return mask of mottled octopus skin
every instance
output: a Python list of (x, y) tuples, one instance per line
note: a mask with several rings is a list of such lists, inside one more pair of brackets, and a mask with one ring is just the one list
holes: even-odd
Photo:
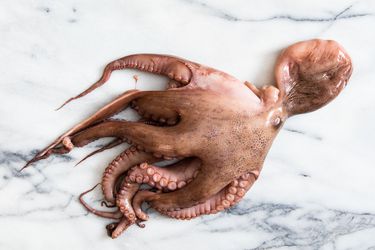
[[(275, 65), (275, 74), (276, 86), (266, 86), (260, 89), (248, 82), (243, 82), (224, 72), (180, 58), (165, 55), (145, 54), (130, 55), (111, 62), (106, 66), (101, 79), (80, 94), (68, 100), (62, 106), (89, 93), (106, 82), (114, 70), (130, 68), (163, 75), (169, 78), (168, 90), (160, 91), (147, 91), (129, 90), (62, 135), (28, 162), (25, 167), (52, 154), (63, 154), (103, 137), (114, 137), (113, 142), (88, 156), (126, 142), (133, 145), (109, 164), (103, 174), (102, 185), (105, 200), (113, 207), (117, 207), (116, 211), (106, 212), (93, 209), (83, 199), (84, 192), (80, 197), (82, 204), (90, 211), (103, 217), (119, 220), (107, 226), (108, 233), (115, 239), (130, 225), (149, 218), (140, 206), (145, 201), (162, 214), (179, 219), (190, 219), (205, 214), (211, 214), (225, 209), (239, 202), (258, 177), (269, 149), (275, 137), (288, 117), (317, 110), (335, 98), (348, 82), (352, 71), (351, 59), (342, 47), (335, 41), (315, 39), (296, 43), (282, 51)], [(129, 107), (137, 111), (141, 118), (138, 122), (111, 119), (112, 116)], [(177, 163), (164, 167), (158, 167), (152, 164), (170, 159), (178, 159)], [(145, 190), (139, 190), (145, 183), (149, 188)]]

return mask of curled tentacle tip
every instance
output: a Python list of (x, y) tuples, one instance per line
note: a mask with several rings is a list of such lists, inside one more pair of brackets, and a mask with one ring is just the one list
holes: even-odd
[(106, 206), (108, 208), (112, 208), (117, 206), (115, 204), (111, 204), (111, 203), (106, 201), (102, 201), (101, 204), (101, 206)]
[(145, 228), (146, 225), (140, 221), (136, 220), (138, 221), (135, 222), (137, 226), (141, 228)]
[(111, 223), (106, 226), (107, 234), (109, 237), (112, 237), (112, 234), (116, 227), (117, 227), (118, 223), (114, 222), (116, 223)]

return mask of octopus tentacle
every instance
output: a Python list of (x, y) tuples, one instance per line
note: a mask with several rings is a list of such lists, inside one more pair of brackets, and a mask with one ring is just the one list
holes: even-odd
[(107, 235), (110, 237), (112, 237), (112, 234), (114, 230), (115, 230), (119, 223), (117, 222), (113, 222), (111, 223), (107, 225), (106, 224)]
[(114, 239), (116, 238), (123, 232), (131, 225), (135, 223), (128, 221), (129, 220), (125, 217), (122, 217), (119, 223), (115, 224), (115, 228), (114, 229), (111, 233), (111, 237)]
[[(180, 219), (191, 219), (201, 215), (213, 214), (228, 208), (238, 203), (246, 193), (251, 187), (256, 180), (258, 175), (256, 172), (250, 172), (242, 175), (234, 180), (219, 192), (209, 198), (203, 202), (193, 206), (184, 208), (167, 209), (163, 209), (156, 207), (151, 204), (151, 206), (161, 213), (170, 217)], [(137, 192), (133, 199), (132, 205), (137, 217), (143, 220), (147, 220), (148, 216), (141, 208), (142, 202), (152, 200), (156, 194), (148, 190), (143, 190), (138, 192)], [(178, 187), (179, 190), (182, 187)]]
[[(182, 188), (174, 192), (167, 193), (155, 194), (150, 200), (146, 200), (156, 209), (161, 210), (170, 210), (184, 208), (194, 206), (205, 201), (217, 193), (227, 185), (230, 181), (227, 176), (220, 178), (217, 172), (210, 171), (210, 169), (203, 163), (201, 167), (201, 171), (189, 184)], [(202, 189), (203, 186), (207, 188)]]
[(57, 154), (55, 155), (65, 154), (71, 151), (70, 150), (70, 149), (63, 146), (59, 146), (61, 147), (51, 148), (47, 150), (42, 154), (38, 154), (35, 156), (24, 165), (19, 171), (20, 172), (35, 162), (39, 161), (40, 160), (48, 158), (50, 155)]
[[(135, 217), (134, 210), (131, 203), (134, 195), (138, 190), (140, 185), (145, 183), (160, 190), (169, 191), (173, 191), (184, 186), (192, 180), (198, 173), (200, 165), (199, 159), (188, 158), (166, 167), (159, 167), (152, 165), (150, 165), (145, 162), (130, 169), (125, 178), (120, 191), (116, 198), (116, 203), (120, 210), (129, 220), (134, 221)], [(143, 216), (139, 219), (145, 220), (145, 216)], [(137, 204), (140, 210), (141, 204)]]
[(191, 219), (201, 215), (213, 214), (228, 208), (238, 203), (253, 184), (256, 180), (256, 176), (250, 173), (246, 173), (233, 181), (218, 193), (208, 199), (204, 202), (194, 206), (177, 210), (170, 211), (166, 211), (160, 210), (161, 213), (173, 218), (182, 219)]
[(74, 146), (81, 147), (97, 139), (104, 137), (113, 137), (127, 139), (129, 143), (136, 145), (140, 150), (144, 150), (148, 152), (153, 152), (156, 157), (160, 157), (164, 156), (168, 157), (185, 156), (191, 153), (189, 147), (184, 147), (180, 140), (186, 140), (183, 135), (179, 134), (179, 130), (177, 126), (167, 127), (157, 127), (138, 122), (120, 121), (107, 121), (91, 127), (75, 135), (71, 139), (71, 141)]
[(108, 208), (112, 208), (116, 207), (116, 205), (108, 203), (108, 202), (104, 200), (101, 202), (101, 206), (104, 206)]
[(95, 186), (79, 195), (79, 199), (80, 203), (90, 212), (100, 217), (102, 217), (112, 219), (119, 219), (122, 217), (122, 213), (119, 211), (115, 211), (111, 212), (107, 211), (100, 211), (93, 208), (86, 203), (83, 198), (84, 196), (85, 195), (95, 189), (99, 184), (99, 183), (95, 185)]
[(191, 103), (191, 96), (182, 91), (174, 90), (169, 90), (167, 91), (153, 91), (143, 96), (132, 101), (131, 107), (138, 112), (139, 115), (145, 119), (159, 122), (160, 124), (175, 125), (179, 121), (181, 113), (184, 109), (184, 103)]
[(105, 199), (106, 200), (114, 204), (115, 200), (114, 193), (115, 183), (117, 179), (120, 175), (124, 173), (130, 168), (135, 165), (139, 164), (143, 162), (148, 162), (152, 163), (160, 159), (153, 156), (152, 154), (137, 150), (135, 146), (131, 146), (131, 147), (127, 149), (119, 155), (108, 165), (103, 174), (102, 183), (102, 188)]
[(142, 191), (138, 191), (133, 198), (132, 204), (133, 208), (133, 209), (137, 217), (138, 218), (144, 221), (148, 220), (149, 217), (148, 214), (143, 211), (141, 207), (144, 201), (146, 201), (153, 197), (155, 194), (155, 193), (148, 190), (140, 190)]
[(76, 125), (60, 136), (52, 143), (37, 154), (30, 160), (29, 160), (21, 170), (27, 167), (31, 164), (40, 160), (46, 158), (52, 154), (60, 154), (67, 153), (71, 150), (67, 148), (66, 149), (65, 145), (61, 145), (64, 139), (100, 122), (110, 117), (126, 108), (131, 101), (145, 93), (143, 91), (131, 90), (132, 91), (127, 91), (114, 100), (103, 107), (91, 116)]
[(189, 83), (192, 77), (192, 65), (198, 65), (183, 59), (171, 56), (164, 55), (148, 54), (136, 54), (124, 57), (111, 62), (112, 63), (107, 64), (100, 79), (92, 85), (87, 89), (76, 96), (69, 99), (62, 104), (58, 109), (62, 108), (64, 106), (70, 102), (74, 100), (82, 97), (86, 95), (102, 85), (107, 82), (110, 76), (113, 71), (127, 68), (140, 70), (142, 71), (164, 75), (172, 79), (185, 85)]
[[(185, 159), (166, 168), (161, 168), (156, 166), (150, 165), (145, 162), (131, 169), (128, 173), (121, 186), (116, 198), (116, 204), (120, 211), (112, 212), (97, 211), (89, 206), (83, 199), (83, 195), (92, 190), (87, 191), (80, 196), (80, 200), (87, 210), (99, 216), (108, 218), (117, 219), (122, 218), (120, 222), (112, 225), (111, 233), (111, 237), (116, 238), (129, 226), (137, 222), (137, 217), (142, 220), (147, 220), (148, 216), (141, 209), (141, 205), (143, 201), (140, 196), (133, 200), (134, 194), (139, 190), (139, 183), (145, 183), (152, 179), (151, 185), (171, 191), (183, 186), (196, 176), (200, 165), (200, 160), (191, 158)], [(137, 151), (136, 147), (132, 147), (121, 154), (106, 170), (103, 179), (102, 185), (104, 194), (109, 193), (114, 197), (113, 192), (116, 172), (121, 174), (128, 169), (133, 164), (129, 160), (129, 154), (137, 156), (142, 155), (146, 156), (145, 158), (137, 157), (131, 159), (144, 160), (149, 157), (156, 160), (152, 155), (142, 152)], [(135, 211), (131, 204), (133, 201), (135, 205)], [(142, 180), (139, 179), (140, 174), (143, 174)], [(124, 157), (128, 161), (124, 162)], [(105, 200), (111, 201), (110, 198)]]
[(115, 147), (123, 143), (123, 140), (121, 138), (117, 138), (100, 148), (90, 153), (83, 158), (77, 163), (74, 165), (76, 166), (78, 165), (87, 159), (91, 157), (96, 154), (104, 151)]
[(136, 217), (132, 206), (131, 205), (132, 199), (134, 195), (139, 189), (140, 184), (134, 183), (130, 183), (124, 180), (118, 193), (116, 199), (116, 204), (120, 211), (131, 223), (135, 223), (136, 219)]
[(172, 89), (177, 88), (184, 86), (184, 84), (175, 80), (171, 79), (168, 83), (168, 89)]
[(150, 103), (139, 104), (136, 100), (134, 102), (133, 100), (134, 106), (134, 110), (136, 110), (139, 115), (146, 120), (146, 123), (151, 124), (150, 121), (155, 122), (159, 125), (174, 125), (178, 122), (179, 118), (179, 114), (174, 110), (165, 108), (165, 106), (157, 106)]
[(169, 191), (173, 191), (184, 186), (189, 183), (198, 175), (200, 167), (200, 160), (196, 158), (186, 158), (174, 164), (170, 165), (166, 167), (160, 167), (152, 165), (145, 163), (143, 163), (130, 169), (125, 180), (131, 183), (146, 184), (150, 185), (151, 187), (155, 187), (161, 190)]

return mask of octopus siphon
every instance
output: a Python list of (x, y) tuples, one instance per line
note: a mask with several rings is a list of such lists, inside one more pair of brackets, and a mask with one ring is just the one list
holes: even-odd
[[(106, 226), (109, 236), (116, 238), (131, 225), (145, 226), (140, 222), (148, 220), (148, 214), (141, 208), (144, 202), (163, 215), (184, 220), (220, 212), (233, 206), (240, 201), (258, 178), (266, 156), (275, 137), (288, 117), (317, 110), (335, 98), (347, 84), (352, 72), (352, 65), (350, 57), (340, 44), (331, 40), (314, 39), (293, 44), (281, 52), (275, 64), (275, 86), (266, 86), (259, 88), (247, 81), (241, 81), (226, 73), (197, 63), (173, 56), (153, 54), (137, 54), (124, 57), (110, 63), (105, 67), (102, 77), (88, 89), (78, 95), (67, 100), (62, 106), (75, 99), (81, 98), (105, 83), (113, 71), (128, 68), (163, 75), (169, 79), (167, 90), (160, 91), (128, 90), (59, 137), (27, 163), (24, 168), (35, 162), (48, 157), (53, 154), (66, 154), (76, 147), (82, 147), (100, 138), (107, 137), (113, 138), (111, 142), (88, 156), (98, 153), (126, 142), (131, 146), (115, 158), (105, 169), (101, 182), (105, 205), (113, 207), (116, 211), (100, 211), (91, 207), (83, 198), (91, 189), (81, 194), (80, 201), (87, 210), (99, 216), (117, 221)], [(140, 117), (136, 122), (112, 117), (129, 107), (137, 111)], [(172, 160), (165, 167), (159, 164), (167, 160)]]

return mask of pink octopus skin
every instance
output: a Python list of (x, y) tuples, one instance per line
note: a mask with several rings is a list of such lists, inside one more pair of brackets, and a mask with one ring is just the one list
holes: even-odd
[[(264, 160), (275, 137), (288, 117), (317, 110), (335, 98), (347, 84), (352, 72), (351, 58), (336, 41), (315, 39), (294, 44), (282, 51), (275, 65), (275, 74), (276, 86), (266, 86), (260, 89), (248, 82), (243, 82), (224, 72), (180, 58), (165, 55), (147, 54), (130, 55), (111, 62), (106, 66), (102, 78), (79, 95), (68, 100), (62, 106), (89, 93), (105, 83), (114, 70), (130, 68), (162, 75), (169, 77), (169, 88), (164, 91), (145, 91), (129, 90), (62, 135), (28, 162), (25, 167), (52, 154), (63, 154), (103, 137), (115, 137), (114, 141), (93, 154), (126, 142), (133, 145), (110, 163), (103, 174), (102, 185), (105, 200), (119, 210), (111, 212), (97, 211), (84, 202), (82, 194), (80, 200), (87, 209), (97, 215), (119, 220), (107, 226), (108, 232), (115, 239), (130, 225), (149, 218), (141, 209), (142, 202), (148, 202), (152, 208), (167, 216), (180, 219), (190, 219), (205, 214), (212, 214), (230, 207), (239, 202), (258, 177), (262, 168)], [(112, 116), (129, 107), (137, 111), (141, 117), (140, 121), (112, 120)], [(178, 162), (162, 168), (151, 164), (177, 158)], [(146, 184), (153, 189), (140, 190), (141, 184)]]

